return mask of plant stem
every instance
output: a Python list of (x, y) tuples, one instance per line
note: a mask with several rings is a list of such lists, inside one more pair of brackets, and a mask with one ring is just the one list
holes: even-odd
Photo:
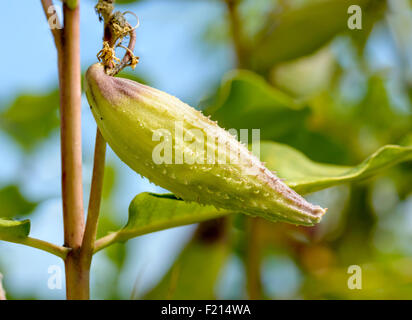
[[(56, 28), (52, 29), (51, 27), (51, 30), (55, 44), (56, 48), (58, 52), (58, 55), (60, 55), (62, 47), (62, 31)], [(47, 20), (49, 21), (53, 14), (49, 11), (52, 6), (53, 8), (53, 1), (51, 0), (41, 0), (42, 6)], [(59, 21), (57, 25), (61, 25)], [(56, 20), (58, 21), (58, 19), (56, 16)]]
[[(80, 60), (80, 20), (79, 5), (73, 7), (71, 2), (70, 8), (64, 1), (63, 5), (64, 25), (63, 30), (51, 29), (57, 51), (58, 61), (60, 96), (61, 138), (62, 191), (64, 230), (64, 242), (66, 247), (71, 249), (65, 258), (66, 280), (66, 293), (67, 299), (81, 299), (85, 297), (84, 292), (88, 292), (88, 283), (85, 283), (79, 260), (79, 249), (82, 241), (84, 225), (82, 179), (81, 132), (81, 83)], [(48, 9), (53, 5), (53, 0), (41, 0), (47, 20), (52, 16)]]
[(261, 243), (259, 235), (259, 231), (260, 227), (259, 225), (262, 221), (258, 218), (250, 218), (248, 217), (246, 221), (247, 223), (247, 236), (246, 261), (246, 269), (247, 287), (247, 291), (249, 299), (256, 300), (261, 299), (262, 295), (261, 282), (261, 274), (260, 269), (261, 265), (260, 261), (261, 257)]
[(61, 258), (64, 260), (70, 250), (69, 248), (64, 247), (53, 244), (39, 239), (28, 237), (20, 240), (0, 239), (2, 240), (18, 244), (20, 244), (39, 249), (48, 252)]
[[(92, 181), (87, 220), (86, 227), (81, 250), (81, 259), (84, 266), (90, 268), (92, 256), (95, 252), (97, 227), (98, 219), (100, 208), (101, 198), (103, 183), (106, 146), (106, 143), (98, 128), (97, 129), (95, 147), (94, 164)], [(112, 47), (115, 45), (117, 38), (115, 38), (112, 28), (108, 25), (108, 21), (112, 16), (113, 6), (108, 6), (106, 10), (100, 12), (104, 18), (104, 41), (107, 41)], [(112, 73), (113, 76), (122, 70), (133, 57), (132, 53), (134, 49), (136, 41), (136, 35), (134, 30), (132, 30), (129, 35), (129, 43), (127, 48), (128, 50), (125, 54), (119, 67), (114, 69)], [(110, 244), (113, 239), (110, 235)], [(102, 0), (98, 2), (104, 3), (106, 1)], [(110, 1), (107, 1), (107, 3), (114, 4)]]
[(242, 32), (241, 21), (239, 14), (239, 7), (238, 9), (239, 0), (225, 0), (229, 16), (229, 20), (232, 38), (234, 49), (236, 54), (237, 64), (236, 64), (238, 68), (242, 68), (246, 67), (246, 62), (245, 60), (247, 56), (244, 44), (244, 40)]
[(80, 258), (84, 275), (85, 277), (89, 278), (91, 262), (94, 251), (100, 208), (103, 185), (105, 161), (106, 143), (98, 128), (96, 134), (93, 174), (92, 178), (90, 195), (86, 225), (80, 253)]
[[(95, 246), (98, 223), (103, 185), (106, 147), (106, 143), (99, 129), (97, 127), (95, 146), (94, 163), (90, 194), (86, 226), (79, 254), (79, 261), (83, 275), (84, 286), (83, 297), (89, 299), (90, 293), (89, 284), (91, 261), (92, 263), (92, 257), (95, 251)], [(112, 46), (116, 43), (116, 38), (113, 38), (113, 31), (108, 25), (108, 19), (110, 19), (113, 8), (111, 5), (107, 7), (108, 12), (101, 12), (105, 18), (104, 31), (104, 40), (109, 42)], [(133, 30), (129, 33), (130, 38), (128, 48), (129, 50), (125, 55), (122, 61), (121, 67), (114, 72), (113, 75), (117, 74), (120, 70), (126, 66), (129, 61), (133, 56), (130, 52), (134, 50), (136, 39), (135, 31)]]
[(118, 232), (113, 232), (101, 238), (96, 241), (94, 249), (94, 253), (96, 253), (101, 250), (109, 246), (114, 243), (115, 243), (118, 238)]
[(63, 2), (64, 27), (62, 41), (62, 53), (59, 57), (59, 79), (60, 83), (61, 143), (62, 181), (63, 214), (64, 226), (64, 240), (65, 246), (72, 249), (65, 259), (66, 281), (66, 291), (67, 299), (86, 299), (89, 289), (88, 279), (83, 272), (79, 252), (83, 238), (84, 224), (82, 178), (81, 128), (81, 80), (80, 57), (80, 7), (71, 8)]

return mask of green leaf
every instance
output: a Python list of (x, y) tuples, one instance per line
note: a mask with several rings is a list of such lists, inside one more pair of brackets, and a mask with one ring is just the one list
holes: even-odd
[(177, 226), (191, 224), (220, 217), (225, 215), (224, 210), (217, 210), (212, 206), (202, 206), (194, 202), (189, 203), (178, 199), (173, 194), (164, 194), (160, 195), (151, 193), (141, 193), (132, 200), (129, 209), (129, 220), (122, 232), (127, 235), (136, 234), (136, 235), (160, 230)]
[(0, 218), (8, 218), (25, 215), (30, 213), (36, 208), (37, 204), (26, 199), (21, 193), (18, 187), (14, 185), (10, 185), (0, 189), (0, 204), (1, 202), (0, 210)]
[[(188, 243), (174, 263), (171, 268), (157, 285), (143, 297), (146, 299), (174, 299), (178, 300), (193, 299), (216, 299), (215, 292), (215, 285), (221, 270), (228, 256), (230, 247), (225, 239), (225, 221), (218, 219), (199, 226), (192, 240)], [(215, 234), (211, 237), (211, 229)]]
[[(305, 194), (317, 191), (337, 185), (369, 178), (394, 165), (403, 161), (412, 160), (412, 146), (404, 147), (392, 145), (388, 145), (381, 148), (357, 166), (339, 166), (314, 162), (298, 151), (286, 145), (273, 142), (261, 142), (261, 159), (270, 170), (276, 171), (278, 176), (284, 179), (286, 184), (301, 194)], [(196, 203), (179, 200), (172, 194), (165, 194), (141, 193), (134, 198), (129, 207), (129, 221), (124, 228), (98, 241), (96, 247), (98, 251), (116, 242), (122, 242), (140, 235), (183, 225), (197, 223), (230, 214), (231, 211), (219, 210), (211, 206), (203, 206)]]
[(285, 179), (285, 183), (294, 189), (299, 193), (304, 194), (317, 191), (340, 184), (365, 179), (371, 177), (392, 166), (403, 161), (412, 160), (412, 146), (404, 147), (393, 145), (388, 145), (381, 148), (357, 166), (341, 166), (319, 163), (313, 161), (308, 158), (302, 153), (286, 145), (270, 142), (265, 142), (261, 144), (261, 158), (269, 169), (276, 171), (279, 177)]
[(362, 10), (362, 23), (370, 24), (369, 19), (376, 18), (376, 15), (368, 15), (368, 9), (381, 5), (378, 0), (327, 0), (325, 1), (308, 1), (308, 4), (301, 7), (288, 9), (271, 18), (258, 40), (252, 58), (252, 63), (256, 69), (262, 70), (270, 67), (278, 63), (298, 58), (312, 53), (326, 44), (338, 34), (346, 31), (354, 33), (368, 33), (370, 28), (366, 30), (349, 30), (347, 23), (350, 16), (347, 12), (350, 5), (359, 5)]
[(59, 101), (59, 95), (57, 89), (46, 95), (21, 95), (11, 104), (9, 108), (4, 111), (0, 114), (0, 128), (6, 132), (27, 151), (32, 150), (36, 144), (47, 138), (54, 129), (58, 128), (59, 124), (59, 117), (58, 113)]
[(17, 221), (4, 219), (0, 218), (0, 239), (5, 240), (11, 241), (20, 240), (28, 237), (30, 230), (30, 220)]
[(206, 109), (205, 113), (211, 115), (213, 119), (218, 121), (219, 125), (227, 129), (233, 128), (238, 129), (251, 129), (260, 128), (260, 138), (264, 140), (272, 139), (276, 139), (298, 128), (304, 126), (304, 121), (310, 113), (309, 108), (297, 104), (287, 95), (271, 86), (260, 76), (252, 72), (241, 70), (243, 71), (234, 71), (227, 74), (215, 99), (215, 103)]
[(213, 119), (218, 121), (219, 125), (227, 129), (233, 128), (238, 130), (245, 129), (250, 130), (260, 128), (260, 140), (272, 140), (285, 143), (304, 152), (315, 160), (323, 162), (344, 163), (347, 159), (346, 150), (342, 144), (335, 141), (333, 136), (329, 134), (323, 134), (314, 130), (310, 124), (312, 119), (316, 120), (310, 108), (296, 102), (289, 96), (270, 85), (264, 78), (251, 71), (230, 71), (225, 77), (216, 96), (204, 104), (210, 105), (205, 109), (205, 113), (211, 115)]
[(218, 210), (212, 206), (202, 206), (194, 202), (187, 202), (178, 199), (172, 194), (165, 194), (141, 193), (134, 198), (131, 203), (129, 209), (129, 219), (127, 225), (122, 229), (120, 238), (139, 235), (178, 226), (191, 224), (220, 217), (228, 214), (223, 210)]
[(114, 233), (110, 234), (110, 238), (108, 243), (96, 243), (97, 251), (109, 245), (114, 242), (122, 242), (135, 237), (145, 234), (174, 227), (196, 223), (228, 215), (229, 211), (219, 210), (212, 206), (202, 206), (194, 202), (187, 202), (178, 199), (172, 194), (155, 194), (146, 192), (138, 195), (133, 199), (129, 207), (129, 219), (126, 226), (122, 229)]
[(214, 244), (200, 243), (191, 243), (185, 248), (172, 267), (158, 285), (143, 298), (152, 300), (167, 299), (174, 299), (178, 300), (193, 299), (215, 299), (214, 287), (220, 271), (223, 266), (227, 256), (227, 249), (225, 245), (221, 243)]

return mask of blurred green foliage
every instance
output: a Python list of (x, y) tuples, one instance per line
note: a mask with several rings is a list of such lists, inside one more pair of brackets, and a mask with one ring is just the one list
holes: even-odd
[[(295, 0), (291, 1), (259, 0), (237, 0), (238, 30), (231, 30), (231, 16), (225, 1), (216, 0), (226, 12), (223, 19), (215, 18), (204, 33), (212, 49), (222, 45), (231, 46), (237, 41), (241, 41), (242, 69), (228, 72), (209, 99), (203, 103), (205, 112), (227, 129), (261, 129), (261, 158), (296, 190), (305, 193), (328, 189), (308, 195), (313, 201), (329, 205), (329, 211), (320, 225), (308, 228), (251, 219), (239, 214), (202, 223), (162, 279), (147, 292), (132, 298), (163, 299), (209, 299), (222, 297), (221, 287), (224, 282), (226, 296), (239, 298), (251, 296), (250, 282), (256, 281), (257, 295), (262, 298), (349, 299), (412, 299), (411, 225), (412, 205), (412, 172), (411, 155), (412, 135), (411, 80), (406, 76), (410, 70), (408, 46), (399, 46), (397, 30), (386, 17), (393, 14), (396, 21), (402, 14), (394, 3), (410, 6), (407, 1), (351, 0)], [(118, 187), (117, 168), (110, 163), (106, 169), (98, 238), (119, 230), (119, 240), (124, 241), (140, 234), (182, 224), (197, 222), (225, 215), (194, 204), (187, 204), (168, 195), (140, 194), (131, 203), (128, 224), (122, 228), (115, 200)], [(21, 95), (0, 113), (0, 128), (26, 151), (34, 151), (59, 126), (57, 90), (41, 95)], [(27, 200), (15, 185), (9, 185), (0, 190), (0, 234), (27, 236), (29, 223), (4, 220), (23, 216), (33, 211), (38, 203)], [(101, 252), (113, 268), (105, 274), (104, 294), (96, 291), (95, 296), (114, 299), (131, 296), (120, 291), (119, 278), (126, 265), (129, 249), (125, 243), (117, 243)], [(395, 60), (384, 68), (374, 66), (370, 45), (376, 34), (384, 39), (385, 46), (395, 52)], [(349, 30), (347, 26), (347, 8), (355, 3), (362, 6), (362, 30)], [(356, 264), (362, 268), (363, 290), (349, 290), (348, 285), (348, 266)], [(142, 82), (141, 78), (129, 73), (128, 78)], [(117, 0), (118, 5), (135, 1)], [(344, 183), (341, 187), (329, 188)]]
[(352, 5), (357, 5), (363, 8), (363, 15), (368, 24), (373, 24), (369, 20), (376, 17), (375, 15), (369, 15), (368, 8), (376, 9), (384, 4), (384, 1), (376, 0), (329, 0), (327, 1), (317, 1), (309, 2), (304, 6), (282, 11), (275, 11), (269, 18), (267, 24), (263, 26), (261, 35), (257, 36), (255, 47), (251, 56), (253, 67), (259, 70), (266, 70), (276, 64), (301, 57), (312, 53), (330, 41), (338, 34), (345, 32), (350, 32), (347, 26), (348, 14), (348, 8)]
[[(249, 55), (249, 69), (265, 76), (268, 82), (250, 71), (234, 71), (227, 75), (213, 97), (205, 101), (205, 111), (226, 128), (261, 128), (261, 138), (288, 144), (262, 143), (261, 159), (296, 189), (304, 193), (322, 189), (336, 183), (367, 178), (381, 171), (395, 159), (411, 160), (411, 148), (406, 137), (411, 134), (411, 110), (400, 109), (389, 90), (389, 74), (377, 74), (368, 70), (368, 57), (363, 54), (373, 27), (383, 19), (385, 10), (389, 10), (384, 1), (362, 1), (364, 30), (351, 32), (347, 28), (347, 8), (354, 1), (304, 1), (297, 5), (292, 1), (289, 7), (281, 1), (269, 11), (268, 22), (262, 23), (260, 32), (251, 35), (256, 39), (244, 39), (250, 46), (246, 50)], [(338, 217), (325, 217), (325, 229), (336, 219), (334, 237), (327, 236), (322, 227), (304, 228), (260, 222), (257, 229), (250, 232), (248, 219), (238, 214), (235, 228), (228, 233), (235, 242), (227, 244), (244, 263), (246, 270), (250, 269), (250, 250), (260, 251), (261, 258), (256, 260), (260, 291), (260, 298), (282, 297), (281, 290), (287, 290), (287, 282), (273, 294), (273, 283), (265, 283), (270, 277), (258, 266), (269, 257), (280, 250), (294, 262), (296, 291), (288, 298), (337, 299), (387, 298), (412, 298), (411, 279), (407, 271), (410, 260), (405, 251), (394, 256), (381, 251), (374, 242), (377, 236), (374, 231), (381, 232), (380, 237), (385, 237), (385, 230), (378, 227), (380, 208), (373, 205), (375, 180), (369, 179), (364, 182), (351, 184), (347, 195), (338, 190), (346, 205), (329, 210), (340, 212)], [(146, 297), (191, 299), (198, 296), (199, 286), (203, 286), (204, 294), (201, 298), (210, 298), (209, 292), (219, 289), (218, 277), (213, 285), (192, 280), (192, 287), (185, 286), (186, 278), (172, 279), (173, 270), (184, 263), (187, 268), (191, 263), (185, 256), (195, 247), (191, 241), (165, 277)], [(330, 40), (342, 41), (346, 37), (345, 45), (349, 50), (356, 49), (353, 58), (360, 72), (366, 79), (366, 89), (359, 99), (348, 98), (341, 83), (351, 72), (337, 57), (330, 59)], [(412, 214), (408, 205), (412, 189), (407, 181), (411, 174), (410, 161), (388, 172), (402, 200), (408, 202), (403, 205), (401, 200), (394, 200), (388, 215), (393, 215), (401, 208)], [(363, 271), (364, 289), (358, 291), (348, 289), (348, 265), (359, 264)], [(167, 295), (168, 291), (181, 285), (186, 294), (176, 296)], [(232, 292), (233, 297), (246, 297), (248, 280), (236, 280), (243, 285), (244, 294)], [(278, 81), (279, 69), (288, 77), (288, 88)], [(213, 253), (204, 253), (200, 259), (213, 261)], [(251, 272), (238, 269), (239, 276), (249, 278)], [(400, 144), (407, 147), (391, 146), (381, 147), (387, 144)], [(247, 4), (251, 1), (240, 1), (242, 10)], [(190, 280), (194, 272), (187, 271), (186, 275)], [(214, 271), (203, 277), (212, 277)], [(317, 181), (306, 185), (312, 178)], [(369, 156), (357, 166), (352, 166)], [(323, 165), (312, 160), (328, 163)], [(288, 89), (282, 93), (280, 88)]]
[[(280, 178), (284, 179), (286, 183), (301, 194), (306, 194), (351, 181), (363, 180), (377, 174), (381, 171), (400, 162), (412, 159), (412, 147), (388, 146), (383, 147), (359, 165), (354, 167), (315, 163), (299, 152), (285, 145), (262, 141), (261, 146), (261, 160), (265, 162), (268, 169), (275, 170)], [(129, 218), (127, 223), (122, 229), (110, 234), (111, 240), (106, 245), (116, 242), (123, 242), (137, 236), (173, 227), (196, 223), (225, 216), (232, 213), (228, 210), (219, 210), (212, 206), (205, 206), (192, 202), (186, 202), (177, 198), (172, 194), (139, 193), (131, 202), (129, 208)]]
[[(291, 98), (275, 88), (272, 87), (259, 76), (249, 71), (241, 71), (228, 74), (225, 78), (215, 98), (215, 103), (207, 108), (204, 112), (207, 114), (212, 115), (213, 119), (218, 121), (219, 125), (227, 129), (233, 128), (238, 129), (247, 129), (260, 128), (260, 138), (266, 140), (277, 140), (295, 129), (304, 126), (305, 120), (310, 113), (309, 109), (303, 105), (299, 105)], [(275, 118), (278, 123), (276, 126), (272, 124)]]
[(37, 203), (27, 200), (21, 193), (19, 189), (16, 185), (10, 185), (0, 189), (0, 201), (1, 205), (0, 210), (0, 218), (6, 218), (21, 217), (28, 214), (33, 211), (37, 207)]
[(223, 267), (229, 253), (228, 240), (225, 235), (225, 231), (227, 227), (227, 221), (220, 219), (205, 222), (199, 227), (190, 243), (185, 247), (170, 270), (155, 288), (154, 288), (143, 297), (147, 299), (216, 299), (215, 285), (220, 272)]
[(16, 99), (9, 107), (0, 114), (0, 127), (8, 134), (25, 150), (30, 151), (37, 146), (37, 144), (48, 138), (53, 130), (58, 128), (59, 124), (58, 108), (59, 106), (59, 94), (56, 89), (44, 95), (19, 95)]

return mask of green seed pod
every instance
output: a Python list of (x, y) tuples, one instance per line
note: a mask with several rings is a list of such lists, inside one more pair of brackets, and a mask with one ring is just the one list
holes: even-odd
[(243, 145), (229, 133), (198, 111), (169, 94), (127, 79), (113, 77), (106, 75), (102, 64), (93, 64), (86, 73), (86, 93), (91, 109), (101, 133), (116, 154), (130, 167), (156, 184), (171, 191), (180, 198), (234, 211), (296, 224), (311, 225), (319, 221), (326, 210), (311, 204), (285, 184), (269, 170)]

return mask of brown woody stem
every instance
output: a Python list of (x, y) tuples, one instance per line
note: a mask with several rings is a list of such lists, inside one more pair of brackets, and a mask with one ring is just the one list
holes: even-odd
[[(60, 29), (55, 28), (51, 28), (51, 30), (58, 54), (61, 50), (62, 46), (62, 33)], [(42, 6), (46, 16), (46, 18), (49, 22), (51, 18), (55, 15), (55, 11), (54, 14), (51, 9), (53, 6), (53, 1), (51, 0), (41, 0)], [(56, 17), (56, 21), (58, 25), (62, 25), (59, 21), (57, 15)]]
[[(98, 129), (97, 129), (93, 173), (86, 229), (84, 225), (82, 175), (81, 128), (81, 83), (80, 60), (80, 14), (79, 1), (67, 0), (63, 2), (64, 29), (51, 29), (58, 55), (58, 61), (60, 96), (61, 134), (62, 189), (64, 232), (64, 245), (68, 249), (61, 252), (55, 251), (65, 260), (66, 278), (66, 289), (67, 299), (89, 299), (89, 273), (95, 242), (103, 182), (106, 144)], [(50, 9), (53, 4), (53, 0), (40, 0), (48, 22), (55, 12)], [(113, 45), (117, 40), (110, 37), (114, 34), (108, 29), (108, 25), (105, 17), (105, 40)], [(127, 51), (123, 59), (121, 68), (115, 70), (114, 75), (125, 67), (133, 56)], [(130, 31), (129, 50), (133, 51), (135, 43), (135, 30)], [(106, 0), (109, 5), (107, 11), (107, 19), (112, 15), (112, 0)]]
[[(83, 236), (84, 226), (83, 203), (82, 174), (81, 129), (81, 82), (80, 59), (80, 10), (78, 2), (70, 1), (70, 3), (63, 2), (64, 26), (62, 30), (56, 29), (51, 30), (57, 50), (60, 94), (61, 138), (62, 191), (64, 231), (64, 242), (66, 247), (71, 249), (65, 258), (66, 280), (66, 293), (67, 299), (87, 299), (88, 283), (79, 262), (79, 252)], [(49, 9), (53, 4), (52, 0), (42, 0), (42, 5), (48, 20), (51, 16)]]
[(82, 174), (81, 125), (81, 79), (80, 56), (80, 10), (79, 5), (72, 9), (64, 2), (63, 7), (64, 22), (62, 48), (62, 53), (59, 57), (59, 70), (61, 111), (61, 138), (62, 184), (64, 235), (65, 246), (72, 249), (65, 259), (66, 279), (66, 291), (67, 299), (87, 299), (89, 290), (88, 277), (88, 270), (82, 270), (79, 253), (82, 241), (84, 229)]

